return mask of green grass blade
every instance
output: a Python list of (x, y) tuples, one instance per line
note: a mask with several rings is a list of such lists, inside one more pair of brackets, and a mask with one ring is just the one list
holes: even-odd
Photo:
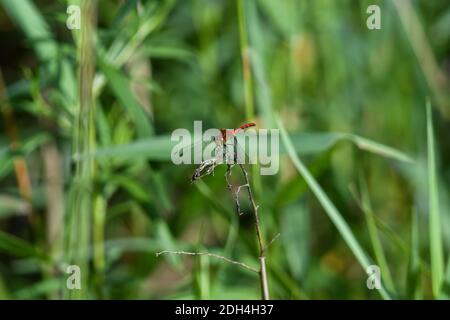
[(36, 6), (32, 1), (26, 0), (16, 1), (18, 0), (1, 0), (1, 3), (12, 20), (18, 25), (32, 45), (35, 52), (47, 70), (46, 71), (51, 77), (59, 77), (58, 85), (69, 103), (73, 104), (76, 98), (76, 83), (73, 68), (67, 60), (60, 57), (60, 50), (51, 33), (48, 25)]
[(359, 148), (366, 151), (388, 158), (391, 158), (402, 162), (411, 163), (415, 161), (411, 157), (404, 153), (391, 147), (387, 146), (366, 138), (357, 135), (351, 134), (344, 134), (343, 138), (352, 142)]
[(115, 28), (119, 27), (122, 22), (123, 22), (130, 12), (132, 12), (136, 8), (138, 1), (139, 0), (130, 0), (123, 4), (118, 11), (111, 25), (111, 27), (114, 31)]
[[(65, 263), (77, 265), (81, 271), (81, 290), (63, 290), (65, 298), (76, 299), (87, 299), (89, 290), (89, 275), (90, 271), (89, 258), (89, 248), (91, 244), (92, 224), (93, 195), (95, 168), (95, 161), (90, 158), (76, 158), (74, 174), (69, 193), (67, 213), (64, 230), (65, 252)], [(81, 17), (84, 21), (81, 31), (80, 40), (77, 44), (77, 53), (80, 64), (79, 79), (79, 103), (76, 113), (76, 120), (74, 127), (73, 153), (80, 155), (86, 155), (92, 153), (95, 149), (96, 144), (95, 121), (95, 100), (92, 93), (93, 81), (95, 73), (95, 57), (94, 36), (96, 29), (96, 23), (97, 1), (89, 0), (82, 0), (81, 5)]]
[[(313, 154), (321, 152), (333, 147), (333, 146), (342, 141), (346, 141), (354, 143), (359, 149), (388, 158), (403, 162), (410, 163), (415, 162), (412, 158), (403, 152), (388, 146), (360, 136), (354, 134), (338, 132), (333, 132), (329, 133), (294, 133), (290, 135), (290, 139), (296, 151), (301, 154)], [(285, 150), (281, 149), (283, 153)]]
[(445, 275), (445, 281), (443, 287), (442, 294), (444, 299), (450, 299), (450, 256), (449, 256), (447, 261), (447, 265)]
[(121, 157), (146, 158), (146, 159), (163, 161), (170, 160), (171, 149), (174, 144), (170, 140), (170, 136), (155, 136), (140, 140), (127, 144), (110, 146), (102, 148), (98, 148), (92, 156), (100, 158), (107, 157)]
[(439, 297), (443, 279), (444, 277), (444, 263), (443, 248), (441, 230), (438, 190), (438, 184), (436, 163), (435, 154), (435, 143), (433, 131), (431, 108), (430, 103), (427, 101), (427, 146), (428, 176), (429, 217), (430, 247), (432, 279), (432, 287), (433, 295), (436, 299)]
[(360, 181), (361, 195), (361, 205), (365, 216), (370, 239), (371, 241), (375, 256), (375, 260), (380, 268), (382, 277), (384, 280), (387, 289), (395, 294), (395, 289), (393, 280), (391, 274), (382, 245), (376, 225), (374, 214), (370, 200), (369, 194), (366, 182), (361, 177)]
[(174, 45), (153, 45), (151, 43), (142, 49), (142, 53), (143, 55), (153, 59), (172, 59), (186, 62), (190, 63), (192, 59), (195, 59), (195, 55), (189, 50), (180, 46)]
[(8, 253), (17, 257), (35, 257), (41, 259), (45, 259), (45, 255), (39, 250), (28, 242), (10, 234), (0, 231), (0, 252)]
[(121, 104), (129, 114), (137, 129), (138, 136), (142, 138), (152, 135), (153, 129), (150, 122), (149, 117), (144, 110), (133, 93), (130, 86), (130, 82), (121, 72), (105, 62), (103, 60), (99, 65), (107, 80), (113, 93), (121, 103)]
[(38, 9), (32, 1), (24, 0), (20, 1), (10, 0), (1, 0), (2, 5), (13, 20), (25, 34), (32, 43), (36, 52), (40, 59), (45, 60), (49, 60), (56, 57), (58, 49), (56, 44), (53, 40), (48, 26)]
[[(352, 231), (342, 216), (314, 178), (297, 155), (288, 135), (280, 119), (278, 119), (278, 125), (280, 129), (282, 141), (295, 167), (303, 177), (312, 191), (315, 195), (331, 220), (353, 253), (365, 271), (372, 263), (357, 240)], [(384, 299), (391, 299), (390, 295), (385, 289), (383, 283), (379, 292)]]
[(107, 202), (103, 195), (99, 192), (97, 192), (94, 198), (93, 213), (93, 229), (92, 233), (93, 249), (93, 261), (95, 284), (97, 291), (98, 295), (100, 298), (103, 296), (105, 277), (105, 232), (106, 208)]
[(10, 294), (6, 286), (2, 275), (0, 275), (0, 300), (6, 300), (10, 299)]
[(421, 272), (420, 268), (419, 243), (419, 218), (417, 210), (413, 208), (412, 213), (411, 224), (410, 247), (408, 266), (407, 274), (406, 289), (406, 299), (418, 299), (421, 297), (420, 286), (420, 282)]
[(307, 270), (308, 264), (311, 259), (311, 222), (310, 213), (304, 204), (301, 202), (299, 203), (295, 203), (284, 208), (280, 228), (280, 240), (285, 251), (288, 266), (290, 271), (296, 280), (300, 281), (304, 279)]
[(25, 287), (18, 290), (14, 293), (14, 298), (19, 300), (34, 299), (42, 299), (43, 296), (53, 293), (56, 294), (60, 286), (60, 280), (55, 278), (51, 278), (45, 280), (39, 281), (35, 283), (30, 286)]
[[(352, 142), (362, 150), (402, 162), (409, 163), (415, 162), (412, 158), (406, 154), (396, 149), (359, 136), (345, 133), (298, 133), (291, 135), (291, 141), (295, 152), (304, 155), (317, 154), (326, 151), (334, 146), (339, 142), (344, 141)], [(94, 155), (96, 157), (126, 156), (133, 157), (144, 157), (148, 159), (163, 161), (170, 160), (171, 149), (176, 143), (171, 141), (169, 135), (159, 135), (143, 139), (127, 144), (103, 147), (97, 149)], [(286, 153), (286, 147), (280, 146), (280, 154)]]

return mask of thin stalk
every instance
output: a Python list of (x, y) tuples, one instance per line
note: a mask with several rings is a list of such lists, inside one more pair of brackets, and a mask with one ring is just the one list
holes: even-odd
[(386, 288), (391, 292), (395, 294), (396, 292), (394, 284), (392, 277), (382, 245), (380, 237), (377, 228), (376, 223), (375, 216), (370, 199), (369, 194), (368, 188), (365, 180), (361, 175), (359, 184), (360, 186), (360, 199), (358, 199), (357, 192), (353, 188), (349, 188), (354, 195), (354, 197), (358, 205), (365, 216), (369, 236), (375, 257), (375, 260), (380, 268), (383, 280), (386, 285)]
[(100, 192), (96, 192), (94, 197), (93, 210), (93, 234), (92, 232), (93, 240), (93, 265), (95, 273), (95, 285), (97, 294), (100, 299), (102, 299), (104, 290), (103, 290), (105, 278), (105, 241), (104, 243), (105, 235), (106, 202), (104, 197)]
[(258, 212), (258, 207), (254, 199), (249, 179), (248, 174), (243, 165), (244, 164), (239, 164), (242, 171), (245, 179), (245, 183), (247, 187), (249, 199), (251, 203), (253, 216), (254, 216), (256, 233), (258, 242), (259, 250), (260, 269), (259, 272), (261, 286), (262, 300), (269, 300), (269, 293), (268, 280), (266, 266), (266, 258), (265, 254), (266, 248), (264, 244)]
[(445, 74), (440, 68), (437, 62), (427, 37), (416, 10), (410, 0), (404, 0), (402, 1), (392, 1), (397, 11), (404, 29), (413, 51), (418, 61), (420, 67), (429, 86), (437, 106), (445, 117), (448, 119), (450, 116), (450, 108), (449, 97), (447, 93), (449, 88), (449, 81)]
[(429, 231), (429, 237), (431, 261), (432, 289), (434, 298), (439, 298), (444, 277), (444, 255), (442, 242), (440, 210), (439, 203), (439, 196), (438, 183), (437, 168), (435, 154), (435, 142), (433, 130), (431, 107), (430, 102), (427, 101), (426, 111), (427, 113), (427, 153), (428, 181)]
[[(95, 58), (94, 41), (96, 18), (96, 1), (88, 0), (83, 0), (81, 6), (81, 15), (82, 23), (80, 39), (77, 43), (79, 66), (79, 105), (74, 132), (74, 154), (83, 156), (75, 158), (75, 176), (69, 196), (69, 213), (67, 218), (66, 239), (66, 262), (79, 266), (81, 273), (81, 290), (70, 290), (65, 292), (69, 298), (82, 299), (87, 299), (89, 274), (88, 251), (91, 235), (91, 227), (93, 203), (92, 195), (93, 191), (94, 167), (94, 160), (86, 155), (92, 154), (95, 149), (95, 104), (92, 90), (95, 72)], [(93, 228), (99, 228), (95, 224)]]
[(405, 290), (407, 299), (411, 299), (418, 300), (423, 297), (422, 292), (420, 289), (422, 271), (421, 269), (420, 252), (419, 248), (420, 244), (419, 225), (419, 218), (417, 209), (413, 207), (411, 214), (411, 221), (410, 246), (410, 250), (408, 256), (408, 265), (406, 283), (406, 288)]
[(164, 254), (190, 255), (194, 256), (198, 255), (199, 256), (208, 256), (216, 258), (232, 264), (236, 265), (253, 272), (259, 273), (260, 272), (256, 269), (241, 262), (230, 259), (213, 253), (207, 252), (196, 252), (178, 251), (164, 250), (155, 254), (158, 256)]

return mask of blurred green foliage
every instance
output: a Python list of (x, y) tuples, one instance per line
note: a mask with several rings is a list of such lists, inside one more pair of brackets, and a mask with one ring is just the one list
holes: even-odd
[[(0, 0), (0, 117), (0, 298), (177, 299), (256, 299), (260, 297), (257, 275), (208, 256), (154, 255), (163, 250), (211, 252), (257, 267), (257, 242), (249, 206), (243, 202), (244, 215), (238, 216), (224, 179), (225, 168), (193, 184), (189, 183), (194, 166), (175, 166), (170, 160), (172, 130), (179, 128), (193, 129), (193, 120), (203, 120), (203, 127), (233, 128), (247, 121), (255, 121), (258, 127), (282, 129), (280, 173), (273, 176), (256, 176), (257, 170), (250, 170), (266, 243), (280, 232), (280, 237), (268, 248), (267, 259), (271, 297), (277, 299), (311, 299), (448, 298), (450, 294), (450, 186), (450, 149), (445, 139), (450, 135), (450, 5), (447, 1), (253, 0), (126, 1), (98, 0), (96, 13), (85, 9), (87, 0)], [(82, 29), (92, 17), (91, 32), (66, 29), (67, 10), (69, 4), (81, 5)], [(66, 266), (72, 264), (82, 264), (82, 289), (73, 294), (66, 289)], [(367, 289), (365, 268), (373, 262), (381, 267), (383, 291)], [(381, 9), (381, 30), (370, 30), (366, 27), (367, 7), (375, 2)], [(239, 185), (239, 174), (233, 174), (233, 184)]]

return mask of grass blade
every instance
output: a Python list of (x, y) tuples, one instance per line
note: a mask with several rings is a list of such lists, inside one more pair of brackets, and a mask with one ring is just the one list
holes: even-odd
[[(92, 194), (95, 171), (95, 163), (93, 159), (87, 158), (76, 158), (74, 176), (69, 194), (68, 205), (68, 212), (65, 224), (65, 262), (76, 265), (81, 269), (81, 290), (64, 290), (65, 298), (76, 299), (86, 299), (89, 291), (88, 282), (90, 269), (88, 252), (91, 241), (93, 198)], [(83, 0), (81, 6), (81, 18), (84, 22), (81, 31), (80, 40), (77, 44), (77, 52), (80, 63), (79, 80), (80, 91), (79, 96), (79, 106), (77, 110), (76, 122), (74, 126), (74, 144), (73, 148), (75, 154), (84, 155), (92, 153), (95, 149), (95, 102), (92, 91), (92, 86), (95, 73), (95, 58), (94, 35), (96, 28), (97, 1)]]
[(152, 135), (153, 129), (150, 123), (148, 115), (145, 112), (143, 108), (137, 100), (133, 93), (132, 93), (129, 80), (119, 71), (105, 62), (99, 64), (109, 84), (112, 91), (129, 114), (134, 123), (136, 124), (138, 136), (142, 138)]
[(18, 257), (36, 257), (41, 259), (45, 258), (44, 254), (32, 245), (25, 241), (17, 237), (7, 233), (0, 231), (0, 252), (4, 252)]
[(419, 244), (419, 218), (417, 210), (413, 208), (412, 212), (411, 225), (410, 249), (407, 274), (406, 291), (406, 299), (420, 299), (420, 280), (421, 272), (420, 267)]
[(390, 270), (389, 269), (382, 245), (376, 225), (374, 214), (370, 201), (369, 194), (366, 183), (363, 178), (360, 179), (361, 197), (361, 203), (362, 209), (365, 215), (369, 235), (375, 255), (375, 259), (381, 271), (381, 274), (385, 282), (387, 289), (394, 293), (395, 293), (395, 289)]
[(101, 158), (108, 157), (128, 157), (136, 159), (137, 158), (144, 158), (154, 160), (165, 161), (170, 160), (171, 149), (174, 145), (174, 143), (170, 141), (170, 136), (164, 136), (155, 136), (140, 140), (127, 144), (109, 146), (97, 149), (93, 155), (95, 157)]
[(441, 227), (439, 205), (437, 172), (435, 154), (435, 144), (430, 103), (427, 101), (427, 150), (428, 172), (428, 186), (429, 208), (430, 256), (431, 254), (432, 287), (433, 295), (436, 299), (439, 297), (443, 279), (444, 267), (443, 244), (442, 245)]
[[(290, 139), (296, 151), (301, 154), (312, 154), (322, 152), (330, 148), (331, 148), (339, 142), (346, 141), (354, 143), (359, 149), (388, 158), (403, 162), (410, 163), (415, 161), (408, 155), (398, 150), (388, 146), (360, 136), (351, 133), (335, 132), (331, 132), (329, 133), (295, 133), (290, 135)], [(285, 150), (281, 149), (283, 153)]]
[[(412, 158), (406, 154), (398, 150), (366, 138), (351, 134), (345, 133), (299, 133), (291, 135), (291, 141), (295, 152), (304, 155), (317, 154), (325, 151), (331, 148), (341, 141), (348, 141), (353, 143), (362, 150), (382, 156), (386, 158), (393, 159), (401, 162), (410, 163), (415, 162)], [(127, 144), (109, 146), (97, 149), (93, 157), (109, 157), (114, 156), (135, 157), (143, 157), (153, 160), (165, 161), (170, 160), (171, 150), (176, 143), (171, 141), (169, 135), (159, 135), (143, 139)], [(280, 154), (286, 153), (286, 148), (281, 146)], [(244, 145), (248, 148), (248, 143)]]
[(343, 138), (354, 143), (357, 147), (361, 149), (387, 158), (391, 158), (402, 162), (411, 163), (414, 161), (411, 157), (400, 151), (393, 148), (365, 138), (357, 135), (351, 134), (344, 134)]
[[(372, 263), (355, 237), (352, 231), (342, 216), (314, 178), (297, 155), (290, 139), (280, 119), (278, 119), (278, 125), (280, 129), (282, 141), (294, 165), (305, 180), (312, 191), (313, 192), (331, 220), (353, 253), (365, 271)], [(384, 299), (391, 299), (390, 295), (385, 289), (383, 283), (379, 292)]]
[(20, 28), (31, 43), (35, 52), (43, 64), (47, 68), (46, 72), (52, 77), (58, 77), (58, 84), (67, 99), (68, 103), (73, 104), (76, 98), (76, 84), (73, 69), (67, 59), (61, 59), (59, 46), (54, 40), (48, 25), (36, 6), (32, 1), (26, 0), (17, 1), (11, 0), (1, 0), (2, 5), (11, 18)]

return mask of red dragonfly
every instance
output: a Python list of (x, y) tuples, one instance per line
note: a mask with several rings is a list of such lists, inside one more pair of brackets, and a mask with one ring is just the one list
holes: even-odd
[[(204, 160), (194, 172), (191, 180), (192, 182), (201, 178), (214, 172), (214, 169), (218, 164), (223, 163), (223, 159), (229, 159), (230, 157), (236, 162), (240, 158), (239, 151), (244, 152), (237, 143), (236, 138), (235, 140), (234, 149), (231, 155), (225, 153), (229, 150), (226, 148), (227, 142), (235, 138), (238, 133), (248, 128), (256, 126), (255, 122), (250, 122), (244, 124), (233, 130), (227, 129), (219, 129), (220, 133), (215, 137), (214, 136), (214, 141), (216, 145), (215, 150), (216, 156), (208, 159)], [(203, 141), (195, 142), (183, 150), (194, 148), (193, 147), (200, 143), (204, 143)], [(183, 151), (182, 149), (180, 154), (181, 156)]]

